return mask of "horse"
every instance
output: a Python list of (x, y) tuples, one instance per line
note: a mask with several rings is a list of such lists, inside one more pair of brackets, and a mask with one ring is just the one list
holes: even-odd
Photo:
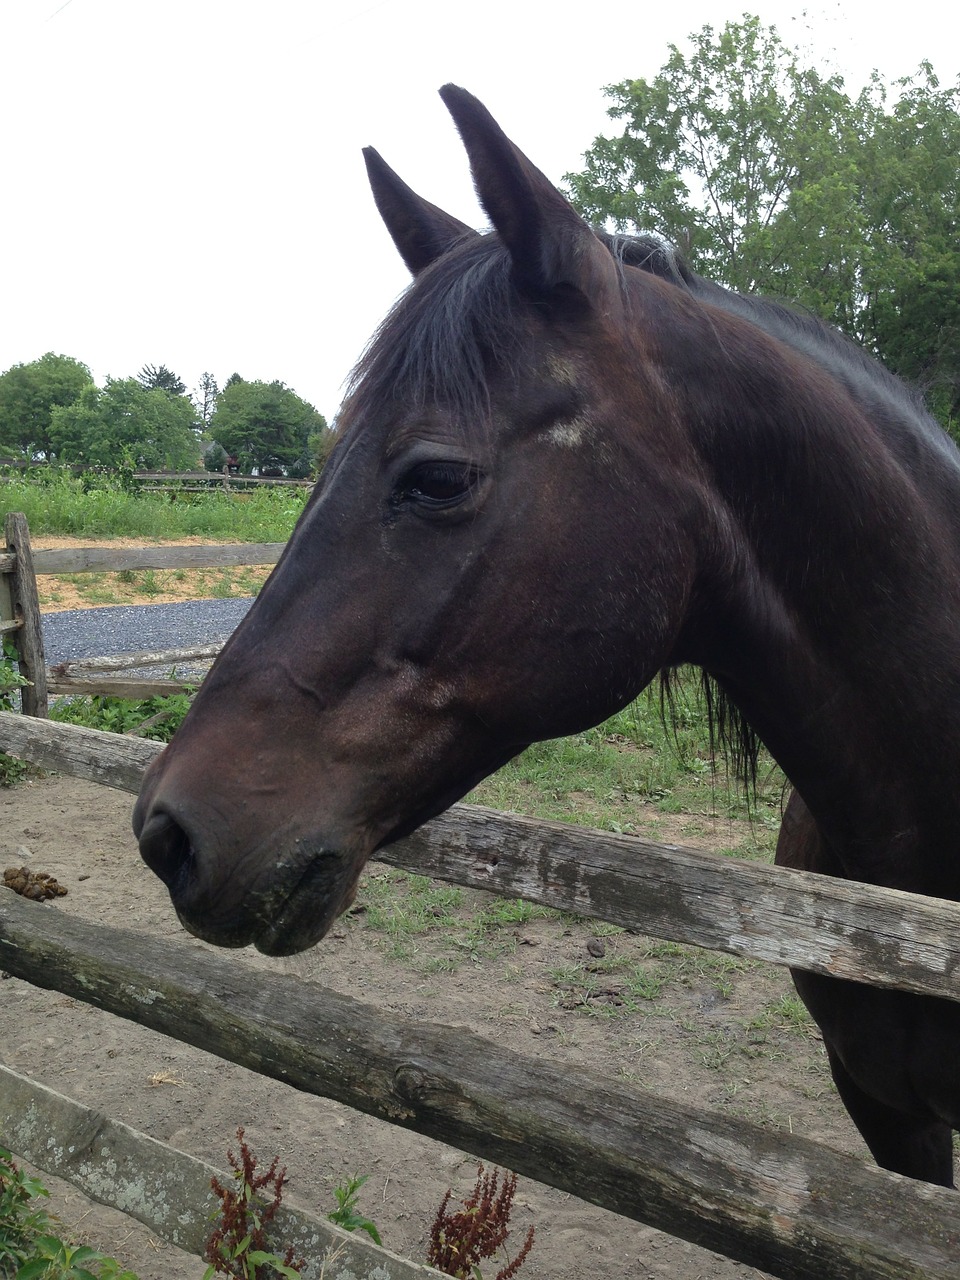
[[(697, 275), (665, 243), (593, 230), (465, 89), (440, 90), (459, 131), (491, 229), (482, 234), (414, 193), (372, 148), (364, 152), (375, 203), (413, 279), (372, 340), (349, 383), (333, 452), (275, 570), (212, 668), (180, 730), (146, 775), (133, 817), (143, 859), (166, 884), (183, 926), (210, 943), (288, 955), (314, 945), (353, 900), (361, 868), (376, 851), (440, 813), (531, 742), (586, 730), (625, 706), (660, 674), (691, 663), (712, 683), (748, 762), (755, 735), (781, 765), (791, 785), (776, 854), (780, 865), (960, 900), (960, 456), (916, 395), (853, 343), (808, 314), (727, 290)], [(793, 979), (820, 1029), (841, 1098), (879, 1165), (914, 1178), (952, 1186), (952, 1130), (960, 1125), (960, 1005), (798, 971)]]

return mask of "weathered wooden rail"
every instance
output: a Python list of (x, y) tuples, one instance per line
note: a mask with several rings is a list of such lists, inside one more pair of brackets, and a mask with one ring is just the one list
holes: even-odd
[[(456, 1145), (609, 1208), (783, 1277), (859, 1280), (960, 1280), (960, 1199), (952, 1192), (911, 1182), (797, 1137), (779, 1135), (582, 1071), (531, 1062), (459, 1029), (413, 1024), (287, 976), (264, 975), (229, 957), (83, 924), (11, 896), (0, 900), (0, 966), (28, 981), (62, 991), (279, 1079)], [(460, 805), (383, 854), (384, 859), (411, 870), (629, 925), (647, 933), (858, 980), (960, 999), (960, 908), (955, 904), (549, 823), (534, 823)], [(0, 715), (0, 749), (132, 791), (159, 746), (9, 714)]]
[[(106, 694), (127, 698), (146, 698), (185, 690), (195, 683), (163, 678), (128, 677), (103, 674), (108, 671), (163, 666), (171, 669), (178, 663), (197, 661), (197, 651), (183, 650), (128, 654), (115, 657), (112, 666), (105, 660), (60, 664), (48, 670), (45, 660), (41, 614), (36, 580), (38, 575), (90, 572), (152, 570), (276, 564), (283, 551), (285, 543), (174, 545), (130, 548), (75, 548), (33, 551), (26, 518), (16, 513), (5, 517), (5, 550), (0, 553), (0, 635), (9, 634), (16, 648), (19, 668), (29, 682), (21, 692), (22, 711), (29, 716), (46, 717), (49, 694)], [(220, 646), (207, 646), (203, 657), (214, 657)]]
[(806, 1140), (783, 1136), (580, 1070), (527, 1059), (463, 1030), (407, 1020), (287, 975), (263, 974), (225, 956), (122, 930), (90, 925), (12, 896), (0, 905), (0, 965), (14, 975), (72, 996), (272, 1077), (477, 1154), (622, 1214), (785, 1277), (823, 1276), (877, 1280), (960, 1277), (960, 1200), (952, 1193), (896, 1177)]
[[(406, 839), (379, 852), (378, 859), (416, 873), (632, 928), (642, 933), (838, 977), (960, 1000), (960, 904), (800, 871), (796, 871), (564, 824), (505, 815), (479, 806), (457, 805)], [(136, 794), (145, 768), (164, 749), (159, 743), (6, 713), (0, 713), (0, 749), (48, 768)]]
[(132, 480), (142, 492), (164, 492), (174, 495), (184, 492), (211, 492), (219, 489), (231, 492), (240, 492), (261, 487), (312, 487), (314, 480), (277, 476), (257, 476), (243, 475), (230, 471), (213, 472), (207, 471), (196, 471), (179, 473), (142, 471), (134, 473)]

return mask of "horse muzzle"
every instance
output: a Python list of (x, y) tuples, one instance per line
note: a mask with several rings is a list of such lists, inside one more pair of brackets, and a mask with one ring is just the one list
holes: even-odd
[(322, 939), (338, 916), (352, 904), (363, 859), (345, 856), (316, 837), (302, 838), (278, 831), (275, 841), (268, 840), (247, 851), (218, 848), (216, 838), (203, 838), (190, 831), (188, 824), (158, 805), (137, 804), (133, 821), (143, 860), (166, 885), (180, 921), (188, 932), (213, 945), (235, 948), (251, 945), (271, 956), (291, 955), (307, 949)]

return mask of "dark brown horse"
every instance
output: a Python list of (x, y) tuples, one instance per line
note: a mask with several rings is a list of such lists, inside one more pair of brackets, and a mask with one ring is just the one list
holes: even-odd
[[(657, 243), (595, 234), (468, 93), (450, 86), (441, 92), (460, 130), (494, 232), (482, 236), (412, 193), (373, 151), (366, 157), (378, 207), (415, 280), (362, 359), (342, 414), (339, 442), (275, 572), (216, 663), (177, 737), (148, 773), (134, 819), (144, 859), (166, 883), (184, 926), (211, 942), (285, 955), (313, 945), (350, 902), (366, 859), (446, 807), (531, 741), (582, 730), (621, 708), (666, 667), (698, 664), (782, 765), (794, 786), (777, 853), (782, 864), (954, 899), (960, 898), (960, 457), (911, 393), (852, 344), (813, 319), (711, 286)], [(960, 1006), (798, 973), (798, 987), (822, 1029), (841, 1095), (879, 1163), (917, 1178), (952, 1183), (951, 1129), (960, 1125)]]

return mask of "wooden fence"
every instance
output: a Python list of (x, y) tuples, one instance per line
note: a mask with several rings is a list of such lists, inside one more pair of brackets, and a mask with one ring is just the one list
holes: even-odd
[[(315, 480), (276, 476), (255, 476), (241, 473), (235, 469), (226, 468), (220, 471), (197, 470), (177, 473), (166, 471), (137, 471), (132, 473), (131, 482), (143, 492), (165, 492), (171, 494), (198, 492), (212, 492), (219, 489), (237, 493), (263, 487), (313, 487)], [(0, 469), (24, 473), (32, 471), (39, 473), (49, 470), (49, 463), (34, 463), (10, 457), (0, 457)], [(64, 468), (76, 476), (91, 470), (80, 464), (68, 465)], [(0, 474), (0, 485), (13, 477)]]
[(22, 711), (30, 716), (46, 717), (49, 694), (108, 694), (128, 698), (146, 698), (180, 691), (192, 685), (166, 678), (120, 677), (117, 672), (190, 663), (216, 656), (220, 645), (161, 651), (147, 651), (65, 662), (48, 670), (45, 659), (37, 575), (132, 570), (196, 568), (276, 564), (285, 543), (114, 548), (76, 548), (33, 552), (26, 518), (21, 514), (10, 514), (5, 521), (5, 551), (0, 552), (0, 632), (13, 640), (21, 673), (29, 682), (21, 692)]
[(141, 492), (164, 493), (174, 499), (183, 494), (207, 493), (219, 490), (241, 494), (246, 491), (262, 487), (311, 488), (316, 481), (278, 476), (251, 476), (225, 470), (221, 472), (198, 471), (181, 473), (157, 472), (136, 472), (131, 479)]
[[(404, 1020), (355, 1000), (299, 984), (295, 978), (247, 971), (231, 957), (80, 922), (9, 895), (0, 900), (0, 966), (17, 976), (86, 1001), (303, 1089), (443, 1140), (615, 1211), (785, 1278), (836, 1280), (960, 1280), (960, 1201), (954, 1192), (904, 1179), (799, 1137), (776, 1134), (591, 1073), (523, 1058), (462, 1030)], [(630, 926), (646, 933), (842, 977), (960, 1000), (960, 905), (621, 837), (458, 806), (381, 855), (383, 860), (416, 872)], [(44, 765), (134, 792), (159, 745), (0, 712), (0, 748)]]

